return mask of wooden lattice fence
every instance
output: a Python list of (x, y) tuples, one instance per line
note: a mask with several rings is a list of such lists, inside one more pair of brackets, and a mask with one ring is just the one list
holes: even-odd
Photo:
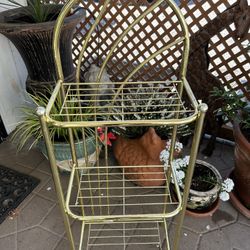
[[(116, 81), (123, 80), (134, 67), (154, 53), (157, 50), (161, 49), (165, 44), (175, 40), (180, 34), (179, 27), (176, 18), (165, 3), (164, 3), (151, 14), (137, 24), (132, 31), (128, 33), (115, 51), (108, 63), (108, 72), (112, 75), (112, 79)], [(210, 56), (210, 68), (211, 73), (218, 77), (225, 86), (236, 91), (240, 91), (244, 93), (246, 97), (250, 99), (250, 95), (247, 91), (247, 88), (250, 84), (249, 66), (250, 58), (246, 45), (250, 38), (250, 34), (247, 35), (246, 39), (239, 41), (234, 38), (235, 25), (232, 23), (226, 27), (211, 38), (209, 45), (208, 52)], [(92, 63), (101, 63), (116, 39), (124, 32), (128, 25), (139, 17), (141, 13), (151, 6), (154, 2), (149, 3), (145, 0), (113, 0), (101, 23), (93, 34), (90, 42), (87, 47), (82, 64), (82, 76)], [(188, 24), (191, 37), (196, 34), (208, 23), (223, 12), (237, 1), (235, 0), (217, 0), (203, 1), (180, 1), (179, 5), (185, 17)], [(146, 67), (141, 70), (134, 76), (133, 80), (155, 80), (159, 79), (164, 80), (173, 78), (178, 73), (178, 63), (180, 59), (182, 47), (178, 46), (173, 49), (165, 52), (153, 59), (149, 61)], [(101, 4), (104, 0), (96, 1), (82, 1), (82, 6), (87, 9), (86, 18), (77, 28), (73, 45), (73, 56), (76, 63), (81, 49), (81, 45), (88, 30), (98, 14)]]

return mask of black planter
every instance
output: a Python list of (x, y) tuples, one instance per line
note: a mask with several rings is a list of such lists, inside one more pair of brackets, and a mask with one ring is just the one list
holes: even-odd
[[(23, 7), (2, 12), (0, 18), (0, 33), (1, 33), (11, 40), (20, 53), (26, 65), (29, 76), (29, 81), (33, 83), (40, 82), (53, 82), (57, 79), (55, 66), (53, 56), (52, 44), (53, 32), (55, 21), (51, 21), (42, 23), (20, 23), (14, 22), (14, 20), (23, 16), (22, 8), (26, 8), (28, 7)], [(72, 57), (72, 40), (74, 32), (76, 26), (84, 16), (84, 11), (81, 9), (73, 15), (66, 17), (62, 28), (60, 40), (60, 50), (63, 69), (65, 78), (73, 78), (74, 69)], [(57, 11), (61, 9), (63, 5), (56, 5), (54, 9)]]

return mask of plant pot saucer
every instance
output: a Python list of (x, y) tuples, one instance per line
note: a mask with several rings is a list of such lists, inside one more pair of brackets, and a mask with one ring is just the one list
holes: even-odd
[[(244, 206), (240, 200), (239, 199), (237, 195), (234, 191), (234, 189), (231, 193), (230, 191), (230, 200), (233, 206), (243, 215), (247, 218), (250, 219), (250, 210)], [(232, 171), (229, 175), (229, 178), (232, 178)]]
[(215, 213), (219, 206), (220, 202), (219, 201), (219, 197), (212, 205), (210, 208), (203, 210), (189, 210), (187, 207), (186, 211), (186, 215), (198, 218), (202, 218), (211, 216)]

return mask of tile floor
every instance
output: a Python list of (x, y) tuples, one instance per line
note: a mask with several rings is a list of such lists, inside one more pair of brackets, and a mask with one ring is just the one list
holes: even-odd
[[(49, 163), (39, 151), (35, 149), (28, 151), (16, 152), (16, 148), (8, 140), (0, 145), (0, 164), (31, 175), (38, 178), (42, 181), (35, 189), (18, 207), (13, 217), (8, 217), (0, 226), (0, 249), (3, 250), (60, 250), (69, 249), (62, 220), (59, 209), (50, 170)], [(186, 215), (180, 245), (180, 250), (250, 250), (250, 221), (237, 212), (229, 202), (220, 202), (220, 206), (214, 215), (206, 218), (194, 218)], [(224, 177), (225, 177), (233, 166), (233, 147), (223, 144), (217, 144), (216, 150), (211, 158), (205, 159), (215, 165)], [(79, 235), (80, 223), (77, 221), (71, 220), (72, 228), (74, 236)], [(170, 222), (170, 239), (173, 238), (175, 224), (175, 220)], [(61, 175), (63, 188), (67, 187), (68, 175)], [(136, 247), (129, 248), (133, 250), (139, 249), (144, 250), (154, 248)], [(102, 247), (99, 249), (111, 249)], [(202, 159), (202, 155), (198, 158)]]

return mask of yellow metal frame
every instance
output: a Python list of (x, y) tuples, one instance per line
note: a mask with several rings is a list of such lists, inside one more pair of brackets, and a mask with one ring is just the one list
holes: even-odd
[[(190, 186), (205, 114), (207, 108), (206, 104), (198, 104), (186, 79), (186, 72), (189, 50), (189, 38), (188, 29), (183, 16), (173, 0), (158, 0), (153, 4), (125, 30), (113, 45), (102, 65), (95, 83), (80, 83), (80, 63), (76, 69), (76, 83), (65, 83), (61, 64), (59, 48), (60, 32), (64, 19), (71, 9), (79, 1), (71, 0), (65, 4), (57, 20), (54, 32), (53, 48), (58, 76), (57, 83), (46, 109), (39, 107), (37, 112), (39, 116), (46, 144), (60, 207), (64, 220), (65, 226), (71, 249), (75, 249), (74, 241), (69, 222), (69, 216), (82, 222), (82, 226), (79, 250), (84, 246), (83, 240), (86, 227), (97, 224), (113, 224), (120, 223), (123, 228), (123, 238), (126, 239), (126, 223), (133, 223), (154, 222), (163, 224), (166, 232), (166, 249), (170, 248), (168, 239), (166, 219), (179, 213), (173, 248), (178, 250), (181, 230)], [(163, 194), (158, 195), (165, 198), (158, 203), (139, 203), (127, 204), (128, 181), (124, 175), (126, 168), (131, 166), (119, 166), (123, 173), (113, 181), (113, 174), (109, 171), (115, 167), (109, 165), (109, 154), (107, 145), (103, 144), (104, 158), (103, 163), (96, 153), (96, 163), (95, 167), (89, 165), (89, 157), (87, 153), (86, 144), (84, 145), (85, 161), (85, 167), (79, 166), (74, 143), (73, 130), (81, 128), (84, 141), (86, 136), (86, 129), (91, 128), (95, 135), (96, 143), (96, 152), (100, 150), (100, 140), (97, 128), (100, 127), (104, 129), (104, 137), (107, 141), (108, 128), (116, 126), (160, 126), (167, 125), (172, 126), (172, 144), (170, 150), (169, 168), (165, 172), (166, 183), (163, 187)], [(153, 54), (131, 72), (124, 82), (106, 83), (108, 91), (112, 93), (109, 99), (104, 100), (105, 105), (100, 104), (100, 95), (98, 91), (100, 87), (100, 80), (108, 61), (114, 52), (117, 46), (134, 26), (138, 23), (148, 14), (166, 1), (176, 14), (184, 35)], [(183, 43), (182, 61), (179, 70), (179, 79), (175, 81), (133, 82), (129, 81), (143, 66), (158, 55), (179, 43)], [(126, 88), (143, 90), (140, 94), (145, 99), (150, 92), (142, 92), (147, 88), (152, 88), (152, 100), (162, 98), (171, 98), (172, 102), (164, 104), (159, 107), (160, 113), (164, 110), (171, 110), (172, 115), (170, 119), (164, 120), (160, 119), (146, 120), (132, 120), (125, 118), (130, 112), (125, 100), (129, 97)], [(181, 196), (175, 175), (171, 165), (172, 163), (178, 125), (192, 123), (196, 123), (191, 151), (189, 167), (187, 172), (183, 197)], [(63, 193), (53, 148), (53, 144), (50, 139), (48, 125), (68, 129), (72, 156), (72, 167), (66, 199)], [(110, 5), (111, 0), (105, 0), (99, 14), (85, 38), (79, 58), (79, 62), (81, 62), (92, 33)], [(161, 212), (143, 213), (126, 213), (127, 206), (150, 206), (155, 205), (162, 206)], [(117, 205), (111, 202), (111, 198), (121, 198), (122, 213), (114, 215), (110, 211), (111, 207)], [(52, 114), (51, 109), (59, 95), (64, 101), (59, 114)], [(170, 181), (172, 175), (177, 198), (177, 202), (172, 200), (169, 189)], [(188, 97), (192, 108), (188, 110), (183, 106), (182, 97), (184, 90)], [(112, 189), (110, 185), (112, 181), (122, 185), (116, 188), (120, 193), (116, 196), (112, 194)], [(89, 197), (91, 206), (85, 204), (85, 192), (88, 188), (90, 192)], [(78, 190), (76, 196), (76, 201), (72, 203), (72, 198), (74, 194), (73, 183), (77, 184)], [(103, 181), (105, 180), (105, 201), (100, 190)], [(81, 214), (73, 212), (75, 207), (81, 208)], [(82, 91), (86, 91), (84, 95), (89, 97), (86, 102), (82, 97)], [(134, 103), (139, 103), (137, 97), (132, 95)], [(138, 186), (130, 188), (134, 190), (143, 188)], [(163, 86), (160, 92), (157, 86)], [(93, 189), (99, 190), (94, 194)], [(122, 246), (126, 245), (124, 239)], [(91, 89), (86, 93), (91, 84)], [(147, 194), (142, 197), (147, 199)], [(115, 115), (118, 119), (112, 119)], [(95, 182), (97, 186), (93, 188)], [(99, 120), (100, 115), (103, 119)], [(77, 121), (74, 120), (77, 115)]]

